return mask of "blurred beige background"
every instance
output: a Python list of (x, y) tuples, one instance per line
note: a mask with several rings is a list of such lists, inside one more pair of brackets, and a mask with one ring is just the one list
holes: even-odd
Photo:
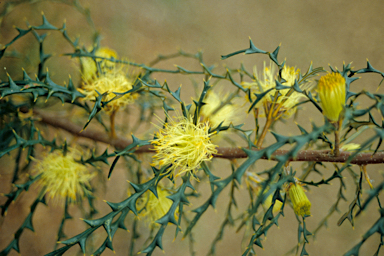
[[(119, 0), (107, 1), (78, 1), (83, 7), (89, 8), (96, 30), (100, 30), (103, 37), (102, 45), (115, 49), (120, 56), (139, 63), (148, 63), (159, 54), (175, 53), (179, 48), (191, 54), (203, 49), (205, 64), (217, 66), (216, 73), (224, 72), (224, 65), (236, 69), (242, 62), (250, 72), (255, 64), (261, 67), (263, 61), (269, 61), (265, 55), (239, 55), (222, 61), (219, 56), (249, 47), (249, 36), (258, 48), (271, 52), (281, 43), (279, 60), (287, 59), (287, 64), (305, 71), (312, 61), (315, 67), (331, 65), (342, 69), (343, 62), (353, 62), (355, 69), (366, 67), (367, 58), (375, 68), (384, 71), (384, 17), (382, 13), (384, 6), (383, 0), (361, 1), (288, 1), (268, 0), (206, 1), (156, 0), (127, 1)], [(18, 34), (12, 25), (26, 29), (24, 18), (32, 25), (40, 24), (42, 10), (50, 23), (60, 28), (66, 18), (68, 34), (72, 37), (80, 36), (80, 41), (88, 48), (91, 44), (94, 30), (82, 14), (70, 5), (57, 2), (33, 2), (16, 5), (3, 19), (0, 29), (0, 42), (3, 46)], [(355, 230), (347, 221), (339, 228), (335, 223), (348, 208), (349, 203), (354, 197), (353, 180), (345, 172), (348, 187), (347, 202), (342, 202), (339, 208), (341, 213), (329, 218), (328, 229), (321, 229), (317, 238), (306, 247), (310, 255), (341, 255), (354, 246), (379, 216), (376, 201), (370, 205), (369, 210), (357, 219)], [(35, 234), (26, 229), (20, 241), (21, 255), (42, 255), (51, 251), (62, 212), (61, 208), (40, 206), (34, 217)], [(283, 255), (297, 243), (297, 222), (291, 207), (286, 207), (285, 216), (279, 220), (280, 227), (271, 229), (268, 233), (268, 239), (263, 242), (265, 250), (255, 247), (258, 255)], [(46, 41), (46, 52), (56, 54), (47, 63), (54, 81), (61, 84), (70, 74), (77, 82), (80, 76), (76, 62), (59, 54), (73, 51), (59, 33), (53, 31)], [(228, 198), (227, 190), (219, 197), (217, 211), (210, 208), (197, 225), (194, 232), (197, 255), (206, 255), (224, 216)], [(0, 68), (5, 67), (12, 77), (20, 77), (22, 66), (31, 74), (36, 72), (37, 43), (31, 34), (14, 45), (24, 59), (7, 58), (0, 61)], [(313, 230), (331, 207), (338, 190), (339, 182), (335, 180), (333, 186), (322, 186), (311, 190), (308, 195), (312, 203), (312, 216), (307, 221), (308, 229)], [(14, 233), (28, 213), (34, 191), (26, 194), (12, 206), (2, 225), (0, 235), (0, 251), (10, 240), (10, 234)], [(243, 230), (236, 234), (235, 229), (226, 229), (223, 241), (217, 246), (217, 255), (240, 255)], [(100, 199), (113, 200), (124, 198), (127, 185), (125, 171), (115, 172), (109, 183), (106, 194), (99, 195)], [(181, 242), (181, 235), (172, 243), (175, 227), (169, 226), (163, 239), (165, 255), (188, 255), (188, 238)], [(192, 82), (188, 76), (163, 74), (153, 75), (160, 81), (166, 79), (173, 89), (183, 83), (182, 98), (189, 101), (192, 95)], [(362, 75), (363, 79), (353, 84), (351, 88), (357, 92), (364, 88), (374, 93), (381, 79), (380, 75)], [(118, 230), (113, 244), (117, 255), (127, 255), (131, 235)], [(296, 121), (309, 130), (311, 121), (321, 124), (323, 118), (310, 106)], [(199, 64), (194, 61), (178, 58), (160, 64), (156, 67), (174, 69), (174, 63), (190, 70), (199, 70)], [(74, 206), (71, 210), (75, 218), (67, 223), (66, 233), (73, 236), (84, 230), (85, 226), (78, 218), (77, 210)], [(374, 234), (361, 249), (361, 255), (372, 255), (379, 243), (379, 236)], [(382, 181), (382, 164), (367, 167), (376, 185)], [(295, 125), (289, 120), (288, 129), (279, 125), (276, 130), (283, 135), (300, 134)], [(221, 168), (213, 171), (217, 176), (225, 177), (231, 172), (226, 160), (219, 160)], [(238, 213), (244, 211), (248, 196), (244, 190), (236, 193), (239, 203)], [(201, 184), (205, 192), (203, 198), (192, 202), (191, 210), (200, 205), (208, 196), (209, 188), (207, 184)], [(8, 177), (4, 172), (9, 170), (3, 160), (1, 170), (2, 185)], [(259, 161), (255, 171), (263, 170), (265, 162)], [(109, 211), (104, 203), (99, 203), (101, 212)], [(334, 172), (331, 164), (330, 169), (324, 172), (326, 178)], [(10, 188), (4, 184), (0, 192), (7, 193)], [(5, 72), (0, 69), (0, 79), (6, 79)], [(0, 10), (4, 10), (7, 1), (1, 1)], [(148, 233), (144, 227), (140, 232), (145, 238)], [(68, 255), (76, 255), (77, 249), (69, 251)], [(153, 255), (164, 255), (158, 248)], [(272, 137), (268, 137), (266, 143), (274, 142)], [(110, 250), (102, 255), (115, 255)], [(203, 77), (195, 77), (196, 81), (202, 82)], [(313, 180), (320, 180), (320, 176), (312, 176)], [(138, 246), (144, 242), (140, 238)], [(14, 251), (9, 255), (18, 255)], [(383, 87), (378, 91), (383, 93)], [(14, 3), (22, 1), (8, 1)], [(103, 239), (104, 233), (100, 232)]]

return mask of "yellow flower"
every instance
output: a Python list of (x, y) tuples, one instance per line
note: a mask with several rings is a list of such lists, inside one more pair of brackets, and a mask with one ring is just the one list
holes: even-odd
[[(267, 197), (263, 203), (263, 206), (265, 210), (268, 210), (272, 203), (273, 195), (273, 193), (271, 194)], [(277, 200), (275, 200), (275, 203), (273, 209), (273, 213), (275, 213), (279, 212), (283, 203), (281, 201)]]
[(159, 131), (155, 133), (156, 139), (151, 141), (157, 153), (153, 157), (153, 161), (152, 166), (157, 166), (161, 167), (170, 165), (168, 171), (177, 176), (185, 172), (192, 172), (199, 168), (201, 163), (204, 161), (208, 161), (212, 158), (212, 154), (217, 154), (216, 145), (212, 144), (210, 138), (211, 134), (208, 133), (209, 127), (208, 122), (204, 123), (198, 122), (195, 126), (192, 117), (188, 118), (181, 116), (176, 117), (175, 120), (168, 116), (169, 123), (164, 123), (164, 128), (159, 128)]
[[(245, 181), (248, 188), (252, 190), (255, 194), (259, 195), (261, 191), (260, 183), (265, 179), (262, 177), (252, 172), (246, 172), (245, 175)], [(265, 210), (267, 210), (271, 206), (273, 197), (273, 193), (266, 198), (265, 199), (262, 205)], [(282, 204), (283, 203), (278, 200), (276, 200), (274, 205), (273, 212), (274, 213), (279, 212), (282, 205)]]
[(200, 114), (204, 117), (203, 121), (208, 121), (211, 127), (217, 127), (222, 121), (224, 126), (228, 125), (235, 120), (238, 116), (236, 107), (230, 103), (224, 104), (226, 105), (221, 106), (223, 102), (225, 102), (228, 96), (224, 96), (219, 95), (212, 91), (209, 91), (204, 101), (206, 104), (201, 109)]
[[(282, 114), (286, 118), (290, 117), (291, 115), (295, 113), (296, 109), (295, 105), (299, 103), (301, 99), (306, 97), (304, 95), (293, 90), (287, 89), (279, 90), (281, 96), (275, 99), (276, 90), (271, 88), (275, 88), (276, 86), (275, 80), (278, 79), (277, 74), (275, 67), (271, 62), (267, 67), (264, 61), (263, 79), (261, 79), (257, 73), (256, 67), (254, 67), (254, 75), (256, 79), (254, 83), (249, 83), (243, 82), (244, 86), (251, 89), (252, 97), (254, 93), (259, 94), (271, 89), (258, 103), (256, 107), (264, 106), (264, 109), (268, 110), (274, 102), (275, 104), (275, 109), (279, 109), (277, 114)], [(295, 68), (285, 65), (282, 70), (281, 76), (286, 81), (281, 85), (293, 87), (295, 80), (298, 80), (300, 73), (299, 69), (295, 70)], [(299, 86), (303, 90), (308, 90), (312, 88), (311, 83), (304, 83)]]
[(311, 204), (307, 197), (301, 184), (297, 183), (296, 184), (292, 183), (289, 185), (288, 192), (289, 196), (293, 205), (293, 207), (295, 214), (302, 216), (306, 215), (310, 215), (310, 212)]
[(145, 192), (141, 198), (137, 202), (137, 210), (141, 213), (138, 215), (146, 218), (150, 224), (154, 224), (156, 220), (157, 220), (164, 216), (168, 212), (172, 205), (173, 201), (167, 197), (172, 194), (166, 189), (159, 186), (157, 190), (158, 198), (150, 191)]
[[(134, 80), (126, 77), (122, 71), (116, 71), (114, 72), (109, 72), (97, 78), (90, 84), (83, 84), (82, 88), (78, 90), (84, 94), (85, 94), (85, 100), (95, 100), (98, 95), (98, 92), (102, 94), (106, 93), (102, 101), (108, 101), (117, 96), (114, 92), (120, 93), (125, 92), (133, 88)], [(120, 108), (122, 108), (133, 102), (137, 96), (137, 94), (132, 94), (130, 93), (115, 99), (106, 105), (105, 110), (110, 113), (116, 111)]]
[[(92, 58), (88, 57), (81, 57), (80, 60), (82, 75), (82, 80), (87, 84), (91, 83), (99, 76), (108, 72), (109, 71), (114, 69), (115, 65), (115, 63), (104, 59), (96, 59), (96, 62)], [(97, 56), (106, 58), (110, 58), (112, 57), (117, 58), (117, 56), (116, 52), (108, 48), (104, 47), (105, 48), (100, 48), (96, 51), (94, 55)], [(97, 62), (99, 65), (99, 71), (96, 63)]]
[(44, 194), (47, 192), (50, 198), (57, 202), (67, 198), (72, 202), (81, 201), (84, 196), (91, 194), (91, 193), (88, 189), (90, 186), (90, 181), (94, 175), (89, 171), (87, 167), (75, 161), (75, 157), (80, 158), (80, 153), (77, 149), (70, 148), (65, 157), (61, 151), (55, 151), (50, 153), (42, 160), (35, 160), (37, 163), (34, 168), (35, 174), (41, 174), (40, 178), (38, 182), (43, 188)]
[(321, 77), (318, 82), (318, 91), (323, 111), (323, 115), (327, 117), (330, 121), (335, 122), (339, 121), (339, 116), (345, 104), (346, 96), (346, 91), (345, 78), (339, 73), (330, 73)]

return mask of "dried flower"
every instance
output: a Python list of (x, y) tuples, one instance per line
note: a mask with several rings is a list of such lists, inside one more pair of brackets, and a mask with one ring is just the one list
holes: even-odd
[[(96, 59), (96, 61), (89, 57), (81, 57), (80, 60), (82, 75), (82, 79), (84, 83), (89, 84), (93, 82), (96, 78), (108, 72), (109, 71), (114, 70), (115, 66), (115, 63), (104, 59)], [(96, 56), (107, 58), (117, 58), (117, 55), (115, 51), (111, 49), (104, 47), (103, 48), (99, 48), (95, 53), (95, 57)], [(98, 69), (98, 65), (99, 67), (99, 71)]]
[[(275, 103), (275, 108), (278, 109), (278, 114), (283, 114), (283, 116), (287, 118), (296, 112), (296, 108), (295, 105), (299, 103), (301, 99), (305, 97), (304, 95), (293, 90), (289, 89), (278, 90), (281, 96), (275, 99), (276, 90), (271, 88), (276, 88), (275, 78), (277, 79), (275, 67), (271, 62), (267, 67), (264, 61), (263, 79), (260, 78), (257, 73), (256, 67), (254, 67), (254, 75), (256, 79), (253, 83), (248, 83), (244, 82), (245, 87), (250, 88), (253, 96), (253, 93), (259, 94), (271, 89), (257, 104), (256, 107), (257, 108), (264, 105), (264, 109), (269, 110), (270, 106)], [(295, 70), (295, 68), (285, 65), (282, 70), (281, 77), (286, 81), (282, 83), (285, 86), (293, 86), (295, 81), (299, 78), (300, 73), (299, 69)], [(304, 83), (299, 86), (303, 90), (308, 90), (312, 88), (312, 85), (309, 83)]]
[(345, 78), (339, 73), (330, 73), (321, 77), (318, 82), (318, 91), (323, 111), (323, 115), (328, 118), (332, 122), (336, 122), (339, 120), (339, 116), (345, 104), (346, 97), (346, 93)]
[(161, 186), (157, 187), (157, 192), (158, 198), (150, 191), (145, 192), (142, 197), (138, 200), (137, 205), (137, 210), (141, 213), (138, 215), (146, 218), (150, 224), (154, 224), (156, 220), (160, 219), (162, 217), (168, 212), (172, 205), (173, 201), (167, 197), (171, 195), (171, 192), (167, 189), (166, 189)]
[(159, 131), (155, 133), (155, 139), (151, 141), (157, 153), (153, 157), (153, 161), (152, 166), (159, 166), (161, 167), (170, 165), (169, 170), (173, 174), (177, 176), (185, 172), (192, 172), (199, 168), (200, 164), (204, 161), (208, 161), (212, 158), (212, 154), (217, 154), (216, 145), (212, 144), (210, 138), (211, 134), (208, 133), (209, 127), (208, 122), (204, 123), (198, 122), (195, 126), (192, 117), (187, 118), (182, 116), (178, 116), (173, 119), (169, 117), (169, 122), (164, 124), (164, 128), (158, 127)]
[(34, 168), (36, 174), (41, 174), (40, 178), (38, 182), (43, 188), (44, 192), (42, 193), (48, 193), (49, 197), (55, 201), (59, 201), (65, 199), (69, 199), (71, 203), (81, 201), (84, 196), (91, 194), (88, 188), (90, 187), (90, 181), (94, 176), (86, 166), (75, 161), (75, 157), (80, 157), (80, 152), (74, 148), (70, 148), (65, 156), (62, 151), (55, 151), (50, 153), (42, 160), (32, 159), (37, 162)]
[(289, 196), (293, 205), (294, 213), (300, 216), (310, 215), (310, 212), (311, 204), (307, 197), (303, 188), (302, 185), (297, 182), (296, 184), (292, 182), (289, 186), (288, 191)]

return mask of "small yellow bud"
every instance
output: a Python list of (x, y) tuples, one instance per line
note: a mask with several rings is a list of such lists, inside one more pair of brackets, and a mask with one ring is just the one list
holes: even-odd
[(310, 215), (310, 212), (311, 204), (306, 195), (303, 188), (300, 184), (297, 184), (291, 183), (288, 191), (291, 202), (292, 202), (295, 214), (302, 216), (306, 215)]
[(328, 118), (331, 122), (336, 122), (339, 120), (339, 116), (345, 104), (346, 94), (345, 78), (339, 73), (330, 73), (320, 78), (318, 82), (318, 91), (321, 102), (322, 107), (324, 116)]
[[(273, 196), (273, 194), (270, 194), (265, 200), (263, 203), (263, 206), (265, 210), (269, 209), (270, 205), (271, 207)], [(277, 200), (275, 200), (275, 203), (273, 209), (273, 213), (275, 213), (279, 212), (283, 203), (281, 201)]]
[(353, 151), (357, 150), (361, 148), (360, 144), (352, 143), (348, 143), (350, 144), (344, 144), (341, 148), (342, 151)]

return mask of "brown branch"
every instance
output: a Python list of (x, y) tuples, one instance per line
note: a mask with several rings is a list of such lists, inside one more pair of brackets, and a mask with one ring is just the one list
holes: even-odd
[[(39, 110), (34, 110), (34, 114), (38, 117), (41, 122), (48, 124), (57, 128), (60, 128), (80, 137), (84, 137), (111, 145), (118, 149), (123, 149), (132, 143), (132, 140), (117, 135), (116, 139), (111, 139), (107, 133), (89, 128), (82, 131), (82, 126), (72, 123), (68, 119), (52, 114), (47, 113)], [(349, 157), (354, 153), (352, 152), (341, 151), (339, 156), (334, 156), (331, 150), (300, 150), (295, 159), (290, 159), (290, 161), (306, 161), (329, 162), (346, 162)], [(360, 153), (356, 155), (350, 163), (358, 165), (375, 164), (384, 163), (384, 152), (378, 152), (372, 156), (372, 153)], [(231, 159), (238, 158), (246, 158), (247, 156), (245, 152), (240, 148), (221, 147), (217, 148), (218, 153), (213, 156), (215, 157)], [(147, 145), (139, 148), (134, 152), (139, 153), (146, 153), (153, 152), (153, 148), (152, 145)], [(276, 150), (271, 159), (274, 160), (276, 156), (281, 156), (289, 153), (289, 150)], [(262, 157), (262, 159), (266, 159), (266, 157)]]

